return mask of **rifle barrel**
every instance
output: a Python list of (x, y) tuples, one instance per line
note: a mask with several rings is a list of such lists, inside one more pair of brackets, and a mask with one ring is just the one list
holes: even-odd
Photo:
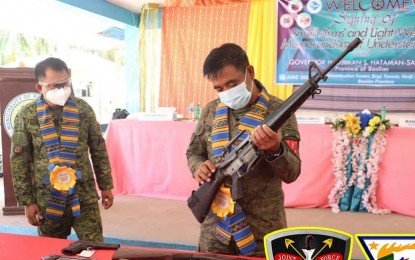
[(347, 47), (325, 70), (321, 72), (317, 72), (314, 76), (305, 82), (301, 88), (297, 90), (286, 100), (282, 104), (282, 105), (265, 119), (264, 124), (268, 125), (272, 130), (277, 131), (288, 119), (309, 97), (314, 94), (318, 87), (318, 82), (325, 77), (326, 74), (341, 60), (350, 52), (356, 48), (361, 42), (360, 38), (355, 38)]
[(358, 38), (355, 38), (337, 58), (330, 64), (328, 66), (323, 72), (322, 74), (325, 75), (334, 68), (340, 60), (342, 60), (347, 54), (355, 49), (361, 42), (362, 41)]

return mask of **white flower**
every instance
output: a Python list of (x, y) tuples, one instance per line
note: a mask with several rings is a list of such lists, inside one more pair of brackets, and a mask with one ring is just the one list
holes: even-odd
[[(379, 131), (371, 133), (369, 127), (365, 127), (361, 137), (354, 137), (348, 136), (348, 132), (343, 129), (339, 129), (333, 128), (333, 144), (332, 148), (333, 156), (332, 160), (334, 168), (333, 173), (335, 178), (335, 182), (332, 189), (329, 194), (329, 202), (332, 212), (337, 213), (340, 211), (339, 204), (340, 200), (350, 186), (356, 186), (363, 189), (367, 183), (369, 187), (366, 188), (362, 197), (362, 203), (368, 212), (375, 214), (385, 214), (390, 213), (390, 210), (378, 208), (377, 203), (376, 193), (378, 181), (378, 176), (377, 174), (382, 156), (386, 148), (386, 135), (385, 131)], [(379, 129), (382, 130), (389, 128), (387, 124), (380, 123)], [(347, 167), (351, 167), (352, 171), (351, 177), (347, 179)], [(350, 161), (346, 158), (351, 155)]]

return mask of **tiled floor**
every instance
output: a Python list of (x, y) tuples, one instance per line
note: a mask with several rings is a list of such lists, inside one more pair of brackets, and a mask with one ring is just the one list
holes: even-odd
[[(184, 201), (155, 199), (149, 198), (126, 196), (115, 196), (113, 207), (107, 210), (101, 208), (101, 212), (104, 230), (104, 236), (110, 238), (115, 238), (123, 240), (139, 241), (161, 243), (161, 245), (167, 246), (175, 248), (191, 249), (195, 248), (197, 241), (199, 224), (194, 218)], [(23, 215), (13, 216), (4, 216), (0, 214), (0, 232), (17, 230), (19, 233), (36, 234), (36, 228), (31, 226)], [(4, 204), (3, 178), (0, 178), (0, 207), (3, 208)]]
[[(168, 200), (150, 198), (126, 196), (116, 196), (114, 206), (108, 210), (102, 210), (102, 214), (105, 237), (124, 241), (129, 244), (134, 244), (148, 246), (184, 249), (194, 249), (197, 243), (199, 224), (194, 218), (184, 201)], [(287, 213), (289, 227), (300, 226), (318, 226), (337, 229), (351, 234), (390, 233), (415, 233), (415, 218), (397, 214), (381, 215), (375, 215), (368, 213), (359, 213), (343, 212), (336, 214), (327, 209), (294, 209), (288, 208)], [(28, 224), (24, 216), (0, 216), (0, 232), (10, 232), (23, 231), (30, 234), (36, 234), (35, 229)], [(363, 255), (355, 242), (353, 248), (353, 259), (363, 259)], [(0, 206), (3, 207), (4, 203), (3, 181), (0, 177)]]

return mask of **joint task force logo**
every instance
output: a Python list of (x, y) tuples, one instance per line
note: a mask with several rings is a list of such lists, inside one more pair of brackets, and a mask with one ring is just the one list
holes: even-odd
[(3, 121), (4, 128), (7, 134), (11, 137), (13, 132), (13, 128), (14, 120), (18, 111), (20, 110), (22, 106), (23, 106), (32, 100), (36, 99), (38, 98), (40, 94), (35, 92), (26, 92), (28, 93), (23, 93), (16, 96), (8, 103), (4, 110), (3, 119), (2, 123)]
[(346, 260), (351, 258), (352, 244), (352, 235), (337, 230), (319, 227), (297, 227), (295, 228), (288, 228), (276, 231), (266, 235), (264, 238), (265, 252), (267, 260)]
[(356, 241), (358, 242), (359, 246), (365, 255), (366, 259), (373, 260), (415, 260), (415, 234), (364, 234), (356, 234)]

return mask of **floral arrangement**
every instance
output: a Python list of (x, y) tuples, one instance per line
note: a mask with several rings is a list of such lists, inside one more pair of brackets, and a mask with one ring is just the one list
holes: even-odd
[[(355, 115), (349, 113), (342, 118), (336, 119), (332, 126), (334, 136), (333, 143), (333, 159), (335, 183), (329, 195), (329, 203), (333, 212), (339, 212), (340, 210), (367, 211), (376, 214), (385, 214), (391, 211), (384, 209), (378, 209), (376, 201), (376, 192), (378, 180), (377, 174), (379, 163), (386, 146), (386, 130), (391, 127), (389, 120), (385, 119), (385, 112), (380, 115), (371, 113), (367, 109)], [(360, 202), (353, 201), (353, 206), (348, 205), (353, 198), (361, 198)]]
[(362, 135), (366, 137), (370, 135), (374, 134), (379, 130), (385, 130), (391, 127), (390, 121), (384, 118), (377, 114), (370, 114), (369, 110), (364, 110), (361, 114), (354, 115), (350, 113), (345, 115), (344, 118), (340, 118), (336, 119), (334, 123), (332, 123), (332, 128), (337, 131), (345, 130), (348, 136), (353, 137), (361, 136)]

